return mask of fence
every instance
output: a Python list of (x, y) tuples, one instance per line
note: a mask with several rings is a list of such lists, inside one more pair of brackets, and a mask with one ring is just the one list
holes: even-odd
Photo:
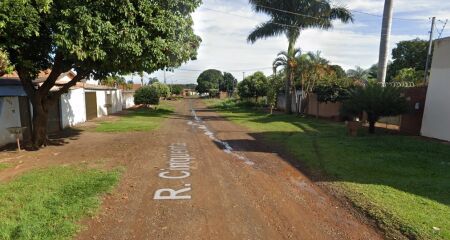
[[(421, 87), (417, 87), (405, 88), (404, 94), (408, 101), (410, 110), (409, 112), (403, 115), (383, 118), (378, 121), (380, 127), (391, 125), (397, 126), (402, 132), (414, 135), (419, 135), (422, 123), (422, 119), (424, 110), (427, 89), (426, 85)], [(342, 104), (341, 102), (333, 103), (318, 103), (316, 94), (309, 94), (307, 101), (308, 104), (305, 110), (307, 115), (316, 116), (323, 118), (340, 119), (340, 111)], [(285, 110), (285, 94), (278, 94), (277, 110)], [(301, 98), (298, 95), (297, 99), (293, 95), (292, 102), (292, 110), (295, 114), (299, 112), (299, 108), (296, 100)]]

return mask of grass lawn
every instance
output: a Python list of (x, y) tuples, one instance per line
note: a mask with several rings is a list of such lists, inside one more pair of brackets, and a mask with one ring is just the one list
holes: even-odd
[(300, 161), (306, 165), (309, 170), (326, 176), (325, 180), (329, 186), (339, 190), (359, 208), (376, 220), (380, 227), (384, 229), (389, 237), (394, 237), (399, 232), (412, 239), (450, 239), (450, 146), (440, 143), (426, 140), (415, 137), (382, 133), (371, 136), (362, 131), (359, 137), (348, 137), (344, 124), (280, 114), (270, 116), (263, 112), (240, 106), (231, 101), (208, 100), (206, 104), (213, 105), (225, 117), (252, 130), (255, 137), (280, 144)]
[(0, 171), (8, 168), (11, 167), (11, 164), (5, 163), (0, 163)]
[(54, 167), (41, 170), (35, 170), (25, 174), (7, 183), (0, 183), (0, 238), (5, 240), (14, 239), (70, 239), (79, 229), (77, 223), (81, 218), (91, 215), (95, 213), (100, 203), (100, 195), (108, 191), (118, 182), (119, 174), (117, 171), (111, 172), (106, 172), (98, 170), (90, 170), (66, 167)]
[(143, 108), (134, 110), (130, 113), (126, 115), (120, 117), (120, 119), (116, 121), (109, 121), (101, 122), (95, 131), (100, 132), (120, 132), (143, 131), (150, 131), (159, 128), (161, 124), (166, 117), (173, 112), (172, 106), (165, 102), (162, 103), (156, 110), (152, 109), (147, 109)]

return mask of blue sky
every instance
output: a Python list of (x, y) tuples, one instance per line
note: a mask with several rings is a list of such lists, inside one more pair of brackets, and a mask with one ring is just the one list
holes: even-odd
[[(197, 60), (186, 63), (177, 70), (166, 73), (167, 83), (195, 83), (198, 76), (202, 70), (213, 68), (231, 72), (238, 80), (242, 80), (243, 72), (248, 75), (258, 70), (271, 74), (271, 64), (277, 53), (287, 48), (287, 42), (284, 36), (262, 40), (253, 45), (246, 42), (247, 36), (257, 24), (269, 19), (266, 15), (253, 13), (247, 0), (205, 0), (193, 15), (195, 32), (202, 37), (203, 41), (200, 47)], [(327, 58), (334, 64), (338, 64), (347, 69), (359, 66), (366, 68), (377, 62), (378, 56), (381, 25), (384, 0), (349, 0), (345, 1), (332, 1), (332, 4), (345, 6), (352, 10), (356, 21), (352, 24), (342, 24), (336, 21), (334, 29), (326, 31), (314, 29), (303, 31), (297, 46), (304, 51), (320, 51), (323, 57)], [(427, 39), (431, 23), (430, 17), (435, 16), (442, 21), (437, 21), (437, 28), (442, 30), (444, 20), (450, 17), (450, 1), (436, 0), (394, 0), (394, 18), (390, 48), (395, 47), (396, 42), (417, 38)], [(450, 22), (441, 36), (446, 37), (450, 36)], [(163, 81), (163, 73), (159, 71), (150, 75), (156, 77)], [(139, 82), (138, 77), (133, 77), (134, 81)], [(369, 14), (358, 13), (364, 12)]]

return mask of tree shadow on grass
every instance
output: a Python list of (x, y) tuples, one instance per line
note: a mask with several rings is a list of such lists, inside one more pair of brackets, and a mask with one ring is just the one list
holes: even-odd
[(227, 141), (232, 147), (240, 151), (257, 152), (278, 152), (281, 157), (295, 167), (309, 175), (313, 181), (336, 181), (389, 186), (398, 190), (431, 199), (446, 205), (450, 205), (450, 146), (435, 142), (416, 138), (378, 129), (376, 135), (370, 135), (362, 128), (358, 137), (351, 137), (347, 135), (345, 126), (341, 123), (336, 123), (320, 120), (284, 115), (264, 116), (259, 112), (259, 116), (249, 121), (260, 124), (282, 123), (296, 126), (296, 130), (267, 131), (248, 134), (255, 140), (245, 140), (239, 139)]

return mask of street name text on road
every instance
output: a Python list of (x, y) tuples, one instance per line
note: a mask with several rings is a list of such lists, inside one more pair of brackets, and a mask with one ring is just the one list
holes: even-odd
[[(167, 169), (161, 169), (161, 172), (157, 175), (161, 178), (165, 180), (177, 180), (186, 179), (191, 176), (190, 168), (191, 162), (194, 158), (191, 157), (187, 149), (187, 143), (176, 143), (169, 146), (170, 154), (168, 165), (169, 165)], [(184, 184), (184, 187), (180, 189), (166, 188), (159, 189), (155, 192), (154, 196), (154, 200), (187, 200), (191, 199), (191, 195), (187, 194), (192, 190), (191, 184)]]

